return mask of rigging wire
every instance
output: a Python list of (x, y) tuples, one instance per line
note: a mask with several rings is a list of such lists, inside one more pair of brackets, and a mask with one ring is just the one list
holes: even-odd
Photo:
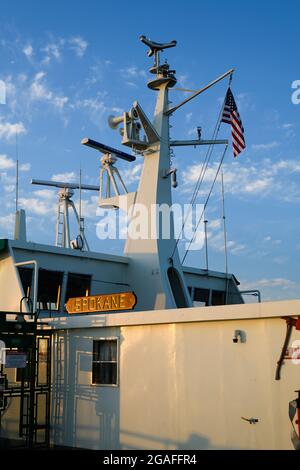
[(188, 247), (185, 252), (182, 262), (182, 266), (184, 262), (190, 249), (191, 244), (192, 244), (195, 239), (196, 234), (201, 221), (208, 203), (213, 190), (214, 186), (219, 174), (222, 165), (228, 148), (228, 144), (226, 144), (226, 145), (223, 152), (222, 157), (219, 163), (215, 177), (213, 181), (209, 192), (202, 210), (201, 216), (200, 216), (195, 229), (194, 234), (192, 238), (189, 243)]
[[(186, 216), (184, 220), (179, 234), (176, 240), (174, 248), (171, 257), (172, 259), (177, 248), (182, 234), (185, 226), (187, 222), (191, 210), (196, 200), (202, 184), (214, 149), (214, 145), (215, 144), (211, 143), (208, 148), (205, 158), (202, 164), (198, 179), (195, 186), (189, 206)], [(225, 97), (215, 126), (211, 140), (216, 140), (220, 128), (221, 122), (221, 117), (222, 117), (225, 104)]]

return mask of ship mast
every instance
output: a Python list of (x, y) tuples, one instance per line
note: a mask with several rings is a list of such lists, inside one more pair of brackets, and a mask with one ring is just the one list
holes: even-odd
[[(183, 307), (188, 307), (192, 305), (189, 293), (185, 283), (177, 248), (174, 252), (175, 243), (173, 214), (170, 210), (172, 205), (172, 171), (170, 159), (169, 116), (167, 112), (169, 105), (168, 93), (170, 88), (176, 84), (175, 71), (170, 69), (169, 64), (160, 64), (160, 54), (162, 50), (176, 45), (176, 41), (164, 44), (154, 43), (141, 36), (141, 40), (149, 46), (148, 56), (154, 56), (155, 61), (149, 72), (155, 76), (148, 83), (148, 87), (158, 93), (152, 123), (136, 101), (128, 117), (124, 116), (123, 144), (133, 147), (136, 151), (142, 151), (144, 160), (139, 186), (134, 198), (134, 205), (128, 210), (133, 225), (136, 217), (149, 231), (138, 239), (129, 232), (124, 251), (130, 259), (129, 268), (130, 281), (134, 288), (138, 298), (142, 299), (144, 309), (148, 310)], [(159, 223), (159, 213), (162, 208), (169, 210), (168, 218), (169, 232), (166, 238)], [(138, 123), (144, 130), (146, 139), (141, 141), (137, 135)], [(129, 119), (131, 123), (131, 129), (127, 128)]]
[[(145, 36), (141, 36), (140, 40), (149, 47), (148, 57), (154, 56), (154, 63), (149, 72), (155, 76), (147, 83), (150, 89), (157, 92), (156, 104), (153, 120), (149, 119), (138, 102), (134, 102), (132, 108), (119, 117), (109, 116), (109, 126), (114, 129), (121, 125), (122, 144), (131, 148), (135, 153), (143, 156), (144, 161), (138, 188), (136, 192), (128, 192), (110, 197), (100, 201), (100, 206), (119, 208), (127, 211), (130, 220), (128, 234), (124, 252), (129, 259), (128, 272), (128, 282), (133, 286), (138, 300), (137, 305), (138, 309), (140, 298), (143, 310), (148, 310), (191, 307), (192, 301), (185, 282), (174, 233), (174, 223), (172, 209), (172, 186), (177, 187), (176, 176), (176, 169), (171, 168), (170, 153), (170, 147), (223, 144), (228, 141), (203, 141), (200, 134), (197, 140), (183, 141), (170, 141), (169, 130), (169, 118), (176, 110), (207, 89), (233, 72), (232, 69), (221, 76), (202, 89), (198, 90), (187, 99), (175, 107), (170, 107), (169, 96), (169, 91), (176, 83), (175, 70), (171, 70), (167, 62), (161, 64), (160, 55), (163, 50), (176, 46), (176, 40), (169, 43), (159, 43), (148, 40)], [(160, 214), (166, 210), (168, 211), (168, 237), (163, 231), (163, 226), (159, 222)], [(106, 157), (113, 156), (124, 159), (124, 153), (110, 147)], [(104, 154), (103, 143), (92, 146)], [(140, 226), (144, 227), (139, 235), (137, 231)], [(85, 144), (90, 139), (85, 139), (81, 142)]]

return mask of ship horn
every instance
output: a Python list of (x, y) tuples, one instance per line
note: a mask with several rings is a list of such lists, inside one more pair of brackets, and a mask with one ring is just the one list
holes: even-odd
[(114, 116), (115, 115), (110, 115), (108, 118), (108, 122), (109, 126), (113, 129), (116, 129), (121, 122), (123, 122), (123, 115), (118, 117)]

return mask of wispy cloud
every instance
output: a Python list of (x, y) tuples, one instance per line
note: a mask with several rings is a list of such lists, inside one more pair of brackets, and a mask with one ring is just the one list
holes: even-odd
[(0, 170), (7, 170), (15, 167), (15, 163), (13, 159), (10, 158), (6, 155), (0, 155)]
[(252, 147), (253, 150), (268, 150), (273, 149), (279, 146), (280, 144), (280, 143), (276, 141), (273, 141), (269, 143), (255, 144), (253, 144)]
[[(40, 190), (34, 193), (37, 197), (20, 197), (19, 202), (20, 206), (26, 209), (29, 214), (33, 214), (41, 216), (54, 215), (56, 208), (56, 198), (55, 191), (51, 192), (47, 190)], [(43, 192), (44, 196), (42, 198), (40, 193)]]
[(144, 78), (147, 76), (145, 70), (141, 69), (139, 69), (135, 66), (131, 66), (124, 68), (120, 69), (120, 72), (123, 77), (129, 80), (131, 79), (143, 77)]
[(267, 279), (269, 278), (265, 278), (263, 279), (252, 281), (242, 281), (243, 287), (243, 289), (250, 289), (270, 287), (280, 287), (284, 289), (295, 288), (298, 284), (294, 281), (289, 279), (283, 278), (275, 278)]
[(19, 134), (24, 134), (27, 132), (25, 127), (23, 123), (21, 122), (13, 123), (0, 121), (0, 139), (4, 139), (7, 141), (11, 140), (11, 139), (16, 137), (16, 134), (21, 135)]
[(45, 53), (45, 55), (42, 62), (45, 64), (49, 64), (52, 58), (53, 60), (53, 58), (60, 62), (62, 55), (62, 48), (65, 42), (63, 39), (60, 39), (55, 42), (48, 43), (46, 46), (41, 48), (41, 51)]
[(27, 44), (23, 49), (23, 52), (28, 59), (30, 59), (33, 55), (33, 48), (31, 44)]
[(70, 39), (69, 40), (70, 48), (74, 50), (75, 54), (79, 57), (83, 57), (85, 53), (88, 46), (88, 42), (81, 37), (79, 36), (77, 36)]
[[(227, 194), (239, 195), (258, 196), (265, 197), (270, 195), (273, 198), (280, 199), (289, 202), (300, 202), (300, 188), (293, 176), (300, 172), (300, 163), (296, 160), (281, 160), (274, 162), (269, 159), (265, 159), (258, 162), (241, 166), (238, 162), (228, 163), (223, 165), (224, 181)], [(202, 164), (194, 164), (187, 168), (183, 173), (183, 180), (185, 181), (184, 192), (189, 189), (191, 183), (196, 183), (202, 168)], [(207, 169), (199, 195), (206, 195), (209, 186), (215, 177), (218, 164), (214, 163)]]
[(74, 172), (68, 172), (64, 173), (54, 174), (51, 178), (52, 181), (69, 182), (74, 182), (78, 180), (79, 179), (78, 175)]
[(45, 82), (46, 72), (38, 72), (35, 76), (31, 84), (30, 89), (30, 96), (33, 101), (46, 101), (52, 104), (52, 105), (60, 110), (62, 110), (69, 100), (69, 98), (65, 96), (56, 94), (54, 91), (50, 90)]
[(44, 46), (39, 49), (44, 55), (42, 60), (42, 64), (46, 65), (51, 63), (52, 59), (60, 63), (63, 59), (64, 53), (68, 50), (73, 51), (77, 57), (82, 58), (84, 55), (88, 46), (88, 42), (84, 38), (80, 36), (75, 36), (68, 38), (54, 38)]

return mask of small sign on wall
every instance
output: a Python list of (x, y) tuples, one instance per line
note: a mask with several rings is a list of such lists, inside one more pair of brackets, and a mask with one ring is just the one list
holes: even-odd
[(23, 352), (13, 351), (6, 351), (6, 360), (5, 367), (8, 368), (25, 368), (27, 365), (27, 354)]

